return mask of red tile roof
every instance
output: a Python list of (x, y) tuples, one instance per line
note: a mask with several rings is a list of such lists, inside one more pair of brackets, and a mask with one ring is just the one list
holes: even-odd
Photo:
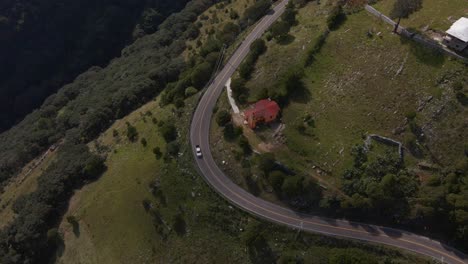
[(245, 117), (248, 123), (251, 128), (255, 128), (258, 122), (263, 122), (267, 123), (275, 120), (280, 112), (280, 108), (276, 102), (268, 99), (263, 99), (254, 104), (251, 108), (244, 111)]

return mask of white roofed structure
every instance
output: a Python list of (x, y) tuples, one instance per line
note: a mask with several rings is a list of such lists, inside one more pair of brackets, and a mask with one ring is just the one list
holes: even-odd
[(458, 50), (456, 51), (461, 51), (467, 47), (468, 45), (468, 18), (464, 17), (462, 17), (454, 23), (450, 28), (450, 29), (446, 31), (447, 35), (444, 39), (444, 44), (453, 49)]

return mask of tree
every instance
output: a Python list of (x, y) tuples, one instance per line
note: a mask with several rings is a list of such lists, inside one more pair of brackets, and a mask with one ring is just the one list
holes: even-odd
[(138, 135), (137, 129), (128, 122), (126, 123), (127, 127), (127, 137), (129, 140), (133, 142), (134, 141), (137, 139)]
[(167, 144), (167, 153), (172, 156), (175, 157), (178, 155), (180, 147), (177, 141), (173, 141)]
[(224, 110), (222, 110), (218, 112), (216, 117), (216, 121), (219, 126), (224, 126), (231, 121), (231, 117), (230, 113), (226, 110), (222, 109)]
[(85, 166), (83, 169), (84, 174), (88, 177), (91, 178), (95, 178), (102, 174), (106, 169), (107, 168), (105, 164), (104, 163), (104, 158), (101, 157), (97, 155), (93, 155), (89, 158), (88, 158)]
[(283, 184), (284, 180), (286, 177), (286, 176), (283, 172), (277, 170), (270, 172), (270, 173), (268, 177), (269, 182), (275, 191), (279, 192), (280, 191)]
[(275, 22), (271, 27), (271, 32), (274, 38), (279, 41), (283, 39), (287, 36), (289, 32), (290, 26), (287, 22), (283, 21), (277, 21), (279, 22)]
[(284, 21), (290, 25), (291, 26), (293, 26), (296, 22), (296, 11), (295, 11), (293, 6), (291, 6), (292, 2), (289, 2), (288, 6), (287, 7), (281, 17), (283, 21)]
[(247, 139), (244, 135), (241, 135), (241, 136), (238, 143), (242, 150), (245, 156), (251, 153), (252, 151), (251, 147), (248, 140)]
[(282, 192), (288, 197), (293, 197), (301, 194), (303, 190), (303, 184), (304, 178), (298, 175), (294, 176), (291, 176), (285, 179), (281, 187)]
[(194, 87), (198, 89), (199, 89), (203, 88), (210, 78), (212, 70), (212, 66), (209, 62), (205, 62), (196, 66), (193, 71), (191, 75), (191, 81)]
[(276, 166), (274, 155), (271, 153), (267, 153), (259, 155), (257, 161), (259, 169), (263, 171), (265, 174), (266, 175), (273, 170)]
[(257, 57), (265, 52), (267, 47), (266, 48), (265, 41), (262, 39), (255, 39), (250, 46), (250, 52), (256, 56)]
[(153, 152), (155, 155), (156, 159), (158, 159), (158, 160), (162, 157), (162, 153), (159, 147), (155, 147), (154, 149), (153, 147)]
[(401, 18), (406, 18), (414, 12), (418, 10), (422, 7), (422, 0), (396, 0), (396, 1), (390, 14), (391, 18), (396, 19), (394, 18), (398, 18), (398, 21), (394, 28), (394, 33), (397, 33), (398, 28), (401, 20)]
[(177, 130), (174, 124), (168, 122), (164, 122), (160, 129), (162, 135), (166, 142), (170, 142), (175, 140), (177, 137)]
[(245, 80), (242, 78), (234, 78), (231, 83), (231, 88), (233, 96), (235, 99), (237, 101), (241, 103), (243, 103), (244, 102), (240, 102), (241, 96), (243, 94), (246, 92), (247, 92), (247, 90), (245, 86)]
[(223, 29), (218, 33), (217, 38), (225, 44), (231, 44), (236, 38), (240, 31), (240, 27), (237, 25), (231, 22), (227, 22), (223, 27)]

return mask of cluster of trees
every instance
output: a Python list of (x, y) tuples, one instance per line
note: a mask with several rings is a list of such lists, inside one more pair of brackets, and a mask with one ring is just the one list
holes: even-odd
[[(4, 184), (28, 162), (61, 138), (65, 142), (57, 154), (57, 162), (53, 164), (39, 177), (37, 190), (18, 199), (14, 206), (17, 217), (0, 232), (0, 263), (29, 263), (46, 262), (58, 240), (53, 227), (58, 223), (73, 189), (98, 176), (105, 168), (102, 158), (90, 153), (85, 145), (110, 126), (113, 120), (120, 118), (154, 97), (170, 83), (178, 80), (180, 74), (188, 68), (181, 55), (185, 47), (186, 40), (194, 37), (193, 24), (199, 14), (218, 1), (214, 0), (193, 0), (179, 13), (170, 16), (162, 23), (156, 33), (142, 37), (129, 46), (122, 50), (122, 56), (112, 61), (106, 68), (94, 67), (82, 74), (72, 83), (61, 88), (58, 93), (50, 96), (38, 110), (29, 115), (21, 122), (10, 130), (0, 134), (0, 186)], [(168, 124), (168, 128), (161, 127), (164, 138), (171, 141), (178, 133)], [(136, 138), (136, 132), (129, 126), (128, 134), (129, 138)], [(178, 150), (170, 151), (170, 146), (174, 141), (168, 143), (168, 152), (177, 154)]]
[(238, 103), (243, 104), (247, 103), (248, 95), (248, 90), (245, 85), (248, 79), (250, 78), (253, 71), (256, 63), (259, 57), (265, 52), (267, 48), (263, 39), (258, 39), (251, 43), (249, 55), (245, 59), (242, 63), (239, 68), (239, 77), (233, 79), (231, 83), (231, 88), (233, 97)]
[(67, 205), (68, 197), (74, 188), (94, 179), (97, 177), (105, 170), (104, 159), (89, 152), (88, 147), (84, 144), (75, 144), (72, 142), (63, 144), (60, 148), (57, 161), (48, 167), (38, 179), (37, 189), (32, 193), (22, 196), (15, 201), (13, 205), (13, 209), (16, 215), (15, 220), (0, 231), (0, 263), (31, 263), (41, 259), (48, 259), (55, 249), (59, 240), (59, 235), (51, 237), (54, 232), (52, 226), (58, 222)]
[(250, 78), (256, 62), (260, 56), (261, 55), (265, 52), (267, 48), (263, 39), (258, 39), (254, 41), (253, 41), (250, 47), (250, 51), (248, 55), (242, 63), (239, 68), (239, 73), (240, 77), (246, 80)]
[(410, 15), (418, 10), (422, 7), (422, 0), (397, 0), (394, 4), (390, 14), (390, 17), (394, 18), (398, 18), (397, 24), (396, 24), (394, 28), (394, 32), (397, 32), (401, 19), (402, 18), (406, 18)]
[(405, 170), (396, 153), (388, 153), (384, 156), (380, 156), (371, 161), (367, 161), (367, 155), (361, 145), (353, 148), (352, 152), (355, 158), (354, 167), (346, 171), (343, 176), (343, 191), (352, 198), (341, 202), (342, 209), (348, 209), (357, 216), (362, 215), (368, 216), (371, 212), (383, 220), (388, 220), (398, 222), (402, 220), (409, 214), (410, 208), (409, 199), (414, 196), (418, 187), (418, 183), (415, 176)]
[(36, 108), (51, 94), (55, 92), (66, 83), (70, 82), (80, 73), (94, 65), (104, 66), (113, 58), (120, 54), (121, 49), (133, 41), (135, 37), (132, 33), (139, 32), (138, 37), (155, 31), (168, 15), (183, 8), (189, 0), (178, 0), (174, 1), (166, 0), (144, 0), (96, 1), (88, 0), (52, 2), (44, 1), (13, 0), (0, 2), (0, 132), (5, 130)]
[(297, 12), (295, 9), (295, 4), (291, 1), (287, 5), (285, 10), (281, 17), (281, 20), (278, 21), (274, 23), (271, 27), (270, 31), (269, 31), (271, 35), (270, 36), (274, 38), (279, 42), (286, 40), (288, 36), (291, 27), (297, 24), (296, 16)]
[[(204, 87), (209, 81), (214, 72), (221, 64), (220, 60), (222, 48), (233, 43), (244, 26), (243, 21), (251, 21), (247, 23), (252, 23), (262, 16), (266, 11), (261, 11), (265, 9), (268, 10), (271, 5), (270, 1), (262, 1), (256, 2), (244, 12), (243, 17), (237, 24), (231, 21), (225, 23), (218, 32), (209, 32), (209, 37), (204, 43), (200, 43), (201, 47), (198, 53), (190, 58), (189, 65), (180, 76), (179, 80), (169, 85), (163, 95), (161, 101), (162, 105), (173, 103), (177, 105), (183, 105), (179, 102), (192, 95)], [(258, 40), (253, 43), (251, 47), (251, 52), (246, 60), (241, 66), (241, 71), (245, 77), (250, 74), (258, 57), (267, 49), (263, 40)], [(196, 26), (201, 26), (201, 23)]]
[(228, 140), (232, 141), (238, 139), (242, 134), (242, 127), (239, 127), (233, 124), (230, 112), (224, 109), (217, 112), (216, 117), (216, 121), (219, 126), (222, 127), (223, 131), (223, 135), (226, 140)]
[(271, 153), (267, 153), (257, 156), (255, 162), (259, 170), (262, 172), (264, 177), (271, 186), (279, 198), (289, 202), (290, 205), (295, 208), (301, 210), (309, 210), (314, 206), (318, 204), (322, 196), (321, 189), (315, 181), (302, 175), (296, 174), (277, 162), (273, 154)]
[(371, 160), (367, 156), (362, 146), (355, 146), (352, 152), (354, 156), (354, 167), (346, 171), (343, 176), (343, 191), (351, 198), (347, 199), (331, 200), (322, 201), (321, 207), (329, 209), (335, 213), (339, 212), (356, 219), (370, 219), (374, 221), (391, 225), (402, 225), (421, 232), (431, 232), (432, 235), (439, 234), (443, 239), (456, 245), (462, 249), (467, 249), (468, 239), (468, 206), (466, 202), (468, 198), (468, 156), (452, 168), (447, 168), (434, 172), (424, 185), (419, 182), (419, 177), (406, 169), (396, 153), (388, 153)]
[(122, 57), (113, 60), (107, 68), (94, 67), (82, 74), (73, 82), (63, 87), (55, 94), (46, 99), (41, 108), (29, 115), (21, 122), (10, 130), (0, 134), (0, 186), (24, 165), (60, 139), (69, 134), (77, 135), (81, 142), (87, 142), (97, 136), (109, 126), (113, 120), (121, 118), (152, 98), (165, 88), (167, 84), (178, 80), (179, 74), (188, 67), (180, 55), (184, 50), (186, 40), (192, 37), (191, 27), (197, 16), (215, 1), (194, 0), (184, 10), (171, 16), (162, 23), (158, 32), (138, 39), (131, 45), (122, 50)]
[(254, 24), (256, 21), (262, 17), (267, 14), (271, 7), (271, 0), (257, 0), (253, 5), (246, 9), (240, 21), (240, 26), (243, 28), (247, 27), (250, 25)]

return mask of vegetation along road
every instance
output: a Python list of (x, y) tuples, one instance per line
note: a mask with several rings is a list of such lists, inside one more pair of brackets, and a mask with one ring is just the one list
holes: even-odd
[[(221, 94), (225, 84), (248, 53), (250, 44), (262, 35), (274, 21), (278, 19), (283, 12), (288, 1), (283, 0), (255, 26), (253, 30), (245, 39), (235, 52), (226, 65), (220, 72), (206, 90), (199, 103), (194, 114), (190, 130), (190, 139), (193, 146), (200, 145), (203, 152), (203, 158), (196, 158), (196, 164), (208, 183), (221, 195), (235, 205), (244, 210), (267, 220), (305, 231), (378, 243), (393, 246), (422, 254), (446, 263), (455, 264), (468, 263), (468, 257), (461, 252), (444, 244), (426, 237), (420, 236), (406, 231), (339, 219), (334, 219), (304, 214), (276, 205), (254, 196), (232, 182), (228, 176), (224, 174), (216, 164), (209, 149), (209, 136), (211, 117), (218, 98)], [(194, 148), (194, 156), (196, 157)]]

